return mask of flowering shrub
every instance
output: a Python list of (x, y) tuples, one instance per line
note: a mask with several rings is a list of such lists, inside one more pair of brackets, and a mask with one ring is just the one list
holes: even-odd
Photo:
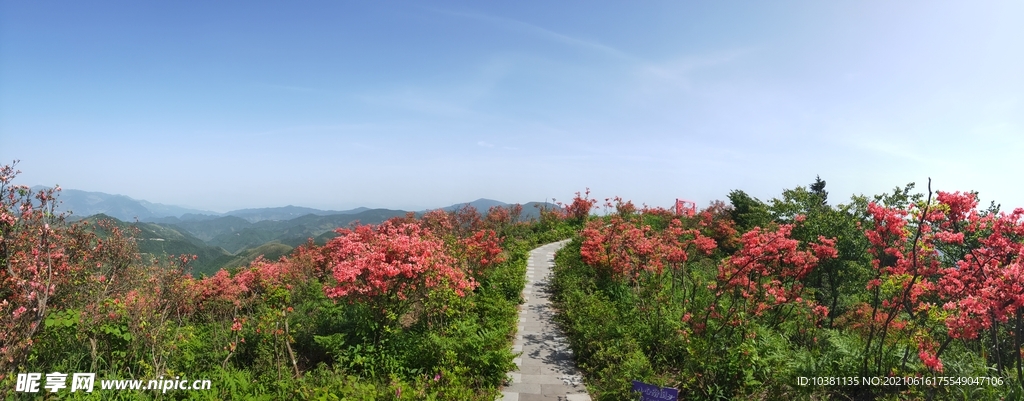
[[(865, 365), (880, 371), (886, 370), (885, 349), (897, 343), (886, 339), (894, 332), (896, 337), (916, 344), (921, 363), (931, 370), (941, 372), (945, 368), (940, 357), (953, 340), (981, 340), (984, 332), (991, 334), (982, 349), (993, 349), (992, 353), (982, 352), (982, 357), (990, 359), (1001, 373), (1007, 364), (1007, 356), (1019, 365), (1021, 344), (1020, 327), (1024, 285), (1021, 269), (1024, 235), (1024, 209), (1015, 209), (1012, 213), (978, 212), (976, 194), (938, 191), (935, 202), (931, 200), (904, 208), (892, 208), (870, 202), (867, 209), (874, 226), (864, 232), (870, 244), (875, 277), (867, 283), (867, 289), (872, 292), (870, 326), (867, 335)], [(1000, 325), (1014, 326), (1012, 336), (1002, 337)]]
[[(685, 229), (681, 219), (657, 209), (644, 209), (642, 214), (669, 218), (668, 228), (659, 231), (638, 216), (634, 216), (636, 210), (631, 203), (616, 199), (616, 213), (605, 220), (593, 220), (588, 222), (580, 234), (582, 241), (580, 253), (584, 262), (595, 268), (599, 275), (614, 280), (626, 278), (634, 281), (641, 272), (662, 273), (666, 267), (681, 269), (695, 250), (707, 255), (714, 251), (717, 245), (715, 240), (704, 235), (699, 228)], [(698, 227), (705, 227), (702, 221), (698, 221)]]
[(324, 286), (327, 297), (345, 299), (351, 302), (370, 302), (381, 312), (390, 311), (399, 316), (413, 303), (421, 299), (432, 289), (439, 287), (449, 287), (461, 296), (476, 287), (476, 282), (458, 267), (458, 263), (445, 250), (444, 243), (419, 225), (386, 222), (376, 227), (362, 225), (353, 229), (338, 229), (339, 236), (327, 243), (328, 261), (335, 282)]
[[(688, 398), (709, 399), (745, 394), (756, 399), (788, 397), (790, 384), (796, 375), (879, 375), (980, 374), (985, 371), (1002, 377), (1015, 372), (1021, 382), (1024, 315), (1024, 208), (1006, 212), (978, 210), (976, 194), (938, 191), (933, 199), (908, 195), (904, 192), (877, 197), (875, 203), (856, 196), (852, 205), (828, 206), (822, 197), (802, 189), (787, 191), (785, 200), (773, 200), (758, 219), (762, 222), (738, 234), (730, 208), (716, 204), (692, 217), (676, 219), (656, 208), (637, 209), (619, 198), (606, 204), (614, 213), (588, 222), (580, 233), (577, 255), (560, 255), (555, 282), (574, 347), (607, 398), (626, 396), (612, 378), (621, 374), (673, 381)], [(810, 397), (879, 398), (898, 391), (867, 386), (830, 390), (807, 390)], [(932, 392), (902, 391), (897, 397), (942, 398), (956, 393), (943, 388)], [(975, 389), (997, 397), (1006, 390)]]
[[(182, 255), (160, 262), (141, 259), (131, 226), (106, 221), (67, 225), (54, 212), (56, 190), (37, 191), (11, 183), (17, 172), (9, 165), (0, 170), (0, 369), (0, 386), (9, 385), (12, 371), (90, 371), (123, 376), (172, 376), (187, 372), (212, 375), (223, 382), (215, 398), (315, 398), (492, 399), (512, 362), (510, 342), (528, 251), (532, 244), (579, 235), (557, 258), (553, 286), (571, 342), (597, 398), (622, 400), (630, 395), (622, 376), (678, 387), (686, 399), (875, 399), (1012, 398), (1021, 379), (1024, 329), (1024, 210), (978, 210), (977, 194), (939, 191), (931, 197), (854, 198), (855, 204), (832, 208), (821, 195), (795, 190), (768, 206), (750, 198), (748, 213), (737, 213), (720, 201), (692, 216), (679, 216), (662, 208), (639, 207), (618, 197), (608, 201), (610, 216), (590, 217), (595, 201), (578, 193), (570, 206), (545, 211), (538, 223), (519, 224), (520, 208), (492, 208), (484, 217), (470, 207), (393, 219), (380, 225), (345, 228), (324, 246), (309, 242), (279, 261), (257, 259), (245, 267), (195, 279), (188, 271), (194, 256)], [(928, 388), (795, 386), (797, 376), (925, 376), (939, 374), (952, 377), (984, 374), (1012, 380), (1007, 387)], [(827, 280), (848, 280), (841, 286), (819, 282), (824, 265), (831, 266)], [(747, 216), (741, 232), (733, 219)]]
[(4, 165), (0, 170), (0, 373), (7, 372), (23, 359), (51, 306), (50, 301), (57, 293), (57, 288), (64, 284), (72, 268), (67, 256), (65, 246), (63, 216), (55, 213), (56, 202), (54, 198), (60, 187), (35, 192), (25, 185), (13, 185), (12, 180), (21, 172), (14, 169), (14, 165)]
[[(717, 283), (712, 285), (718, 297), (727, 292), (732, 292), (747, 301), (742, 303), (751, 315), (759, 316), (766, 310), (788, 304), (804, 302), (802, 297), (804, 286), (801, 280), (813, 270), (820, 259), (837, 257), (837, 253), (834, 247), (834, 239), (820, 238), (818, 243), (809, 244), (809, 250), (801, 250), (799, 241), (789, 238), (794, 225), (780, 225), (775, 231), (763, 231), (758, 227), (742, 235), (742, 247), (739, 252), (723, 261), (719, 266)], [(819, 308), (818, 311), (828, 312)]]
[(461, 255), (460, 259), (465, 261), (466, 265), (465, 271), (477, 282), (484, 276), (485, 270), (495, 265), (504, 261), (504, 257), (502, 256), (501, 241), (496, 232), (489, 229), (476, 231), (469, 237), (465, 238), (460, 241)]
[[(576, 192), (574, 199), (569, 205), (565, 206), (564, 205), (566, 218), (580, 222), (586, 221), (589, 216), (590, 212), (596, 204), (598, 200), (589, 198), (590, 191), (588, 187), (583, 195), (578, 192)], [(563, 204), (557, 203), (561, 206)]]
[[(607, 355), (609, 344), (636, 344), (636, 348), (624, 348), (634, 368), (646, 364), (671, 371), (697, 366), (681, 386), (704, 388), (699, 375), (716, 373), (715, 386), (750, 380), (737, 371), (717, 371), (724, 367), (757, 364), (751, 345), (764, 327), (776, 327), (790, 320), (806, 320), (812, 327), (829, 312), (805, 292), (803, 281), (820, 260), (836, 257), (835, 240), (822, 237), (810, 244), (790, 238), (794, 225), (784, 225), (750, 231), (739, 236), (725, 204), (717, 203), (692, 217), (680, 216), (663, 209), (645, 207), (639, 210), (629, 202), (616, 197), (606, 205), (615, 212), (607, 217), (589, 221), (580, 233), (578, 260), (593, 270), (594, 278), (572, 278), (571, 268), (556, 268), (556, 286), (566, 299), (567, 316), (571, 323), (584, 359), (597, 372), (616, 371), (623, 362), (617, 359), (593, 360), (600, 355)], [(728, 243), (735, 251), (721, 254), (720, 241)], [(593, 327), (594, 318), (601, 320), (600, 327), (621, 327), (613, 331)], [(569, 285), (574, 280), (593, 280), (592, 284)], [(585, 295), (587, 288), (595, 288), (602, 296)], [(608, 313), (622, 313), (617, 317), (597, 317)], [(598, 306), (611, 301), (615, 306)]]
[(12, 371), (97, 372), (99, 376), (141, 378), (195, 375), (221, 382), (209, 396), (220, 399), (285, 398), (381, 399), (398, 394), (401, 399), (493, 399), (506, 372), (514, 366), (510, 343), (530, 245), (571, 232), (560, 218), (547, 228), (520, 222), (522, 206), (492, 209), (484, 219), (471, 207), (450, 212), (434, 211), (419, 219), (413, 213), (377, 226), (360, 226), (339, 230), (339, 236), (322, 246), (310, 241), (276, 262), (259, 258), (242, 268), (219, 271), (208, 277), (192, 277), (190, 266), (196, 256), (179, 255), (164, 261), (142, 259), (136, 243), (137, 230), (130, 224), (101, 220), (66, 225), (54, 211), (56, 190), (35, 191), (12, 183), (17, 172), (9, 165), (0, 172), (0, 388), (14, 388)]
[[(498, 206), (494, 206), (489, 208), (485, 218), (488, 228), (500, 232), (504, 228), (518, 220), (518, 215), (516, 221), (513, 220), (512, 215), (509, 208)], [(516, 205), (519, 209), (521, 214), (522, 205)]]
[(584, 262), (594, 267), (600, 276), (616, 280), (624, 278), (635, 279), (641, 271), (660, 271), (664, 267), (663, 260), (658, 253), (659, 249), (657, 241), (654, 237), (649, 226), (637, 227), (619, 216), (614, 216), (606, 223), (600, 220), (589, 221), (581, 234), (583, 242), (580, 252)]

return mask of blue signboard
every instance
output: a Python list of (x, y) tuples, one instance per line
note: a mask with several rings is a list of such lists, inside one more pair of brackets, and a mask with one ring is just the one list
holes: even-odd
[(665, 388), (633, 380), (632, 383), (632, 391), (641, 393), (641, 401), (678, 401), (678, 390), (674, 388)]

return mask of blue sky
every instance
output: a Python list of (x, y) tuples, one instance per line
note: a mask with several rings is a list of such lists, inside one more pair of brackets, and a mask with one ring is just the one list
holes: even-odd
[(128, 195), (134, 198), (219, 211), (290, 204), (339, 209), (359, 206), (422, 209), (485, 197), (513, 203), (569, 197), (589, 186), (596, 197), (620, 196), (650, 205), (669, 206), (677, 196), (705, 204), (739, 188), (763, 200), (822, 176), (835, 204), (855, 193), (876, 194), (913, 181), (921, 188), (930, 176), (936, 190), (978, 190), (985, 204), (994, 199), (1005, 207), (1024, 206), (1024, 187), (1020, 186), (1024, 141), (1024, 2), (910, 2), (759, 2), (20, 2), (0, 0), (0, 161), (20, 160), (21, 182)]

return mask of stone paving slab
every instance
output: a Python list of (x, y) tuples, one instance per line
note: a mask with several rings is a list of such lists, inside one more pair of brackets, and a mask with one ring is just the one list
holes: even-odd
[(523, 353), (514, 360), (519, 370), (509, 373), (507, 385), (498, 399), (506, 401), (554, 400), (569, 401), (591, 401), (580, 374), (573, 361), (573, 356), (566, 339), (554, 322), (554, 314), (550, 301), (549, 278), (555, 252), (568, 241), (564, 241), (545, 245), (531, 251), (528, 261), (527, 282), (523, 295), (525, 302), (520, 307), (518, 330), (513, 346), (515, 352)]

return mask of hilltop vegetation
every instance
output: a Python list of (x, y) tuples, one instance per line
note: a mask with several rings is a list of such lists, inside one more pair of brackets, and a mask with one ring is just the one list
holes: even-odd
[[(379, 224), (339, 228), (325, 244), (307, 243), (294, 249), (279, 243), (267, 244), (231, 259), (243, 266), (199, 278), (190, 275), (191, 254), (164, 259), (149, 259), (139, 248), (156, 242), (191, 246), (198, 238), (151, 223), (129, 224), (99, 217), (69, 225), (54, 209), (56, 190), (35, 191), (9, 183), (18, 174), (9, 166), (1, 170), (0, 266), (0, 388), (7, 399), (34, 398), (40, 393), (14, 393), (17, 372), (95, 372), (98, 380), (120, 378), (146, 380), (163, 377), (213, 381), (211, 391), (130, 392), (131, 399), (308, 399), (493, 400), (509, 369), (514, 368), (511, 346), (529, 250), (537, 244), (570, 236), (573, 230), (553, 211), (532, 224), (513, 220), (519, 209), (492, 208), (483, 216), (471, 208), (395, 217)], [(118, 400), (130, 393), (97, 389), (87, 397)], [(76, 399), (85, 395), (64, 390), (47, 394), (47, 399)], [(288, 252), (286, 257), (272, 260), (255, 255)]]
[[(201, 237), (174, 225), (147, 223), (128, 224), (98, 217), (68, 226), (53, 208), (56, 191), (35, 192), (8, 183), (16, 174), (9, 166), (3, 170), (0, 273), (0, 388), (13, 388), (15, 372), (97, 372), (101, 378), (148, 378), (173, 375), (214, 381), (212, 392), (176, 392), (172, 398), (231, 399), (384, 399), (493, 400), (512, 364), (511, 344), (529, 248), (565, 237), (573, 240), (557, 254), (552, 285), (559, 316), (591, 394), (598, 400), (629, 400), (631, 379), (676, 388), (684, 399), (864, 399), (1022, 399), (1024, 386), (1024, 209), (979, 208), (976, 193), (934, 191), (918, 194), (911, 185), (874, 197), (854, 196), (847, 204), (830, 205), (823, 180), (787, 191), (766, 203), (738, 190), (693, 215), (657, 208), (639, 208), (620, 198), (606, 200), (610, 215), (590, 215), (597, 201), (579, 194), (568, 207), (543, 211), (539, 219), (523, 222), (517, 217), (523, 209), (495, 207), (482, 215), (472, 208), (393, 216), (373, 225), (359, 224), (326, 232), (302, 243), (266, 242), (233, 255), (209, 253), (228, 267), (197, 278), (189, 273), (198, 257), (153, 258), (149, 255), (205, 245)], [(282, 222), (252, 222), (236, 217), (191, 221), (211, 239), (276, 227), (280, 239), (314, 232), (340, 217), (309, 215)], [(366, 211), (354, 214), (384, 218), (394, 211)], [(117, 398), (117, 392), (105, 392), (99, 398)], [(66, 391), (51, 398), (74, 398)]]
[(593, 396), (600, 401), (630, 399), (630, 378), (679, 389), (680, 400), (734, 399), (753, 400), (805, 399), (896, 400), (910, 399), (989, 400), (1024, 398), (1024, 208), (1004, 213), (995, 205), (980, 210), (976, 193), (932, 191), (917, 195), (912, 184), (875, 197), (854, 196), (848, 204), (829, 205), (824, 181), (819, 179), (809, 186), (786, 190), (780, 197), (765, 203), (738, 190), (729, 194), (730, 204), (718, 202), (691, 217), (656, 208), (639, 209), (623, 199), (607, 200), (607, 207), (615, 212), (603, 217), (587, 216), (595, 201), (578, 197), (568, 212), (586, 226), (557, 256), (553, 282), (560, 316)]

